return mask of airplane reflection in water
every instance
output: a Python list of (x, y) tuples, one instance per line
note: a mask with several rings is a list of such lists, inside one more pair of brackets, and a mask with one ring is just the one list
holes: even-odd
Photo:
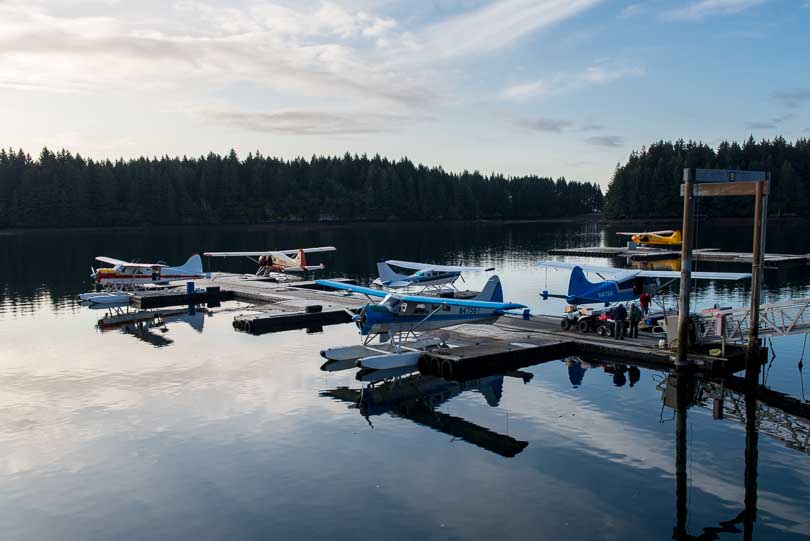
[[(412, 367), (409, 375), (390, 379), (358, 389), (344, 387), (320, 392), (324, 396), (350, 403), (352, 407), (357, 408), (373, 428), (371, 417), (386, 413), (444, 433), (505, 457), (514, 457), (528, 447), (528, 442), (518, 440), (508, 435), (498, 433), (464, 419), (435, 410), (441, 405), (464, 392), (476, 392), (481, 394), (489, 406), (497, 408), (502, 398), (504, 374), (489, 376), (474, 380), (459, 382), (413, 372)], [(369, 374), (359, 373), (361, 379)]]
[[(654, 374), (664, 408), (672, 410), (676, 437), (675, 475), (676, 508), (673, 540), (716, 540), (721, 533), (743, 533), (743, 539), (751, 539), (757, 512), (757, 496), (758, 436), (760, 432), (801, 452), (810, 454), (810, 404), (771, 390), (759, 383), (759, 366), (744, 378), (730, 375), (720, 378), (711, 378), (695, 372), (648, 370)], [(350, 403), (352, 408), (357, 408), (372, 426), (371, 417), (385, 414), (406, 419), (462, 440), (504, 457), (514, 457), (527, 447), (529, 443), (436, 410), (440, 405), (465, 392), (479, 392), (491, 407), (499, 406), (502, 397), (505, 376), (521, 377), (526, 384), (533, 374), (515, 371), (486, 375), (467, 381), (453, 381), (434, 376), (400, 370), (397, 374), (389, 371), (360, 371), (356, 378), (371, 383), (360, 389), (344, 387), (320, 392), (324, 396)], [(690, 534), (687, 527), (687, 507), (689, 492), (687, 460), (687, 410), (693, 407), (709, 409), (716, 421), (729, 420), (743, 424), (745, 428), (745, 446), (744, 499), (739, 512), (711, 526), (704, 527), (698, 535)], [(611, 376), (615, 385), (629, 389), (639, 382), (641, 373), (640, 367), (622, 363), (583, 360), (575, 356), (564, 360), (573, 387), (582, 386), (587, 370)], [(321, 369), (328, 371), (344, 370), (355, 367), (328, 361)], [(668, 421), (661, 409), (661, 422)]]
[(172, 344), (173, 340), (165, 335), (169, 330), (169, 325), (176, 323), (185, 323), (199, 333), (203, 332), (205, 317), (210, 317), (214, 314), (204, 307), (189, 306), (181, 309), (141, 310), (131, 310), (118, 307), (107, 307), (107, 314), (98, 320), (97, 327), (102, 333), (117, 330), (125, 334), (130, 335), (155, 347), (165, 347)]

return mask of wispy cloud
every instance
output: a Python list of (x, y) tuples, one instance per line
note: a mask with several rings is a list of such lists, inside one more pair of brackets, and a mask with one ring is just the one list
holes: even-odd
[(526, 128), (537, 131), (550, 132), (558, 133), (572, 126), (573, 122), (562, 119), (556, 119), (541, 117), (521, 120), (517, 124)]
[(770, 0), (699, 0), (690, 3), (685, 6), (672, 9), (663, 13), (663, 18), (671, 20), (700, 21), (710, 16), (735, 14), (764, 3)]
[(591, 123), (586, 123), (581, 126), (580, 130), (583, 131), (600, 131), (606, 129), (606, 126), (602, 125), (603, 124)]
[(771, 97), (779, 102), (786, 107), (791, 108), (797, 108), (804, 103), (810, 101), (810, 89), (793, 89), (791, 90), (780, 90), (771, 92)]
[(435, 57), (446, 58), (460, 55), (477, 54), (501, 48), (528, 34), (571, 18), (599, 4), (604, 0), (502, 0), (486, 4), (481, 8), (435, 24), (422, 33), (419, 40), (410, 40), (410, 47)]
[(792, 113), (786, 113), (770, 118), (772, 119), (761, 121), (749, 121), (745, 122), (745, 127), (748, 129), (757, 130), (776, 129), (785, 122), (796, 117), (796, 115)]
[(280, 111), (264, 112), (204, 111), (197, 114), (206, 121), (243, 128), (251, 131), (298, 135), (320, 135), (365, 134), (395, 131), (416, 119), (404, 115), (381, 113), (370, 113), (361, 111), (339, 112), (320, 110), (284, 110)]
[(613, 148), (623, 147), (624, 143), (624, 137), (617, 135), (605, 135), (603, 136), (595, 136), (587, 138), (586, 142), (592, 145)]
[(644, 71), (640, 66), (627, 64), (617, 60), (599, 60), (575, 72), (558, 73), (550, 77), (511, 85), (503, 89), (500, 93), (501, 98), (509, 100), (522, 101), (577, 90), (584, 87), (595, 85), (605, 85), (624, 78), (643, 75)]
[(746, 129), (759, 130), (764, 130), (775, 129), (778, 127), (775, 123), (767, 121), (749, 121), (745, 122)]

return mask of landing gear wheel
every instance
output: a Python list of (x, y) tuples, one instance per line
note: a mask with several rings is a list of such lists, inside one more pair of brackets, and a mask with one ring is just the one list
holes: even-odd
[(577, 325), (578, 330), (583, 333), (587, 333), (590, 329), (590, 325), (588, 321), (583, 319), (578, 322)]
[(601, 336), (605, 336), (607, 333), (607, 329), (602, 325), (601, 325), (597, 327), (596, 330), (597, 335)]
[(571, 320), (569, 318), (565, 317), (563, 318), (562, 318), (560, 322), (561, 326), (562, 329), (567, 331), (571, 328), (572, 324)]

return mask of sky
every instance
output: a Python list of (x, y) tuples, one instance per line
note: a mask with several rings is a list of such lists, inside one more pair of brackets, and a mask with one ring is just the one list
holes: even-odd
[(658, 140), (693, 139), (715, 145), (724, 140), (810, 137), (810, 0), (299, 0), (140, 0), (0, 0), (0, 146), (38, 154), (41, 148), (65, 149), (96, 159), (237, 152), (241, 158), (252, 152), (289, 158), (350, 153), (403, 157), (450, 171), (476, 170), (513, 176), (529, 174), (608, 183), (615, 168), (633, 151)]

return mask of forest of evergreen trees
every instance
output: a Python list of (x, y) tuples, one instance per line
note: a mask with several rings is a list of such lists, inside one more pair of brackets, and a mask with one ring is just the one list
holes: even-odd
[[(681, 215), (683, 206), (680, 190), (684, 168), (712, 168), (766, 171), (771, 173), (769, 211), (771, 215), (787, 215), (810, 216), (810, 139), (799, 139), (793, 144), (778, 136), (772, 141), (765, 140), (757, 142), (751, 137), (743, 144), (722, 142), (716, 150), (703, 143), (679, 140), (674, 143), (661, 141), (630, 155), (627, 163), (617, 167), (605, 197), (605, 215), (610, 218), (676, 217)], [(699, 214), (711, 216), (753, 216), (753, 197), (728, 197), (723, 198), (701, 198), (698, 203)]]
[(93, 161), (63, 150), (57, 153), (44, 149), (36, 160), (21, 151), (0, 151), (0, 227), (214, 224), (252, 224), (283, 221), (370, 220), (420, 220), (561, 217), (602, 211), (603, 197), (598, 184), (528, 176), (516, 178), (470, 173), (455, 174), (413, 163), (406, 159), (394, 162), (378, 156), (315, 157), (290, 161), (253, 154), (241, 161), (233, 150), (226, 157), (213, 154), (198, 158), (143, 158), (126, 161)]

